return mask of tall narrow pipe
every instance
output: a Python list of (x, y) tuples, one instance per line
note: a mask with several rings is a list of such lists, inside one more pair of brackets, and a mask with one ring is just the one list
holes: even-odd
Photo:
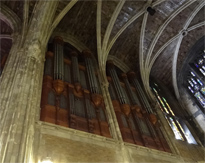
[(119, 100), (121, 104), (121, 108), (124, 114), (127, 116), (130, 114), (130, 107), (128, 103), (128, 100), (127, 100), (122, 87), (120, 83), (120, 81), (118, 77), (113, 63), (111, 62), (113, 61), (108, 61), (107, 63), (107, 67), (113, 81), (114, 86), (117, 93), (118, 100)]
[(64, 82), (63, 84), (64, 76), (64, 43), (62, 38), (60, 37), (55, 37), (53, 42), (54, 46), (54, 77), (53, 86), (57, 94), (58, 95), (59, 95), (63, 92), (64, 88)]
[(77, 92), (81, 92), (82, 87), (80, 81), (79, 65), (78, 64), (78, 56), (77, 52), (73, 51), (71, 53), (71, 62), (72, 70), (73, 80), (75, 88), (75, 89)]
[(83, 53), (85, 60), (87, 73), (89, 82), (90, 88), (92, 94), (91, 95), (92, 100), (96, 107), (99, 107), (102, 103), (102, 95), (100, 95), (99, 87), (98, 84), (94, 69), (94, 68), (91, 56), (91, 52), (87, 50), (85, 50), (81, 53)]
[(128, 93), (130, 97), (132, 105), (131, 109), (132, 107), (132, 109), (138, 111), (136, 112), (140, 112), (141, 108), (139, 104), (138, 98), (137, 100), (134, 96), (133, 90), (132, 90), (126, 74), (124, 73), (122, 74), (123, 80), (128, 91)]
[(154, 113), (149, 103), (149, 102), (146, 97), (144, 92), (141, 87), (138, 81), (134, 72), (130, 72), (129, 74), (128, 72), (128, 75), (131, 81), (135, 87), (139, 94), (142, 100), (142, 102), (144, 106), (144, 107), (149, 114), (150, 121), (154, 124), (158, 123), (157, 122), (157, 118)]

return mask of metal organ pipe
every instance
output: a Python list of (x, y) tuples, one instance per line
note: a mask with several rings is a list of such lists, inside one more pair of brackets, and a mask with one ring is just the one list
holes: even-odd
[(96, 107), (96, 108), (100, 107), (101, 103), (102, 105), (102, 101), (103, 99), (101, 94), (100, 96), (100, 93), (97, 79), (95, 73), (93, 63), (91, 57), (91, 52), (89, 50), (85, 50), (81, 53), (84, 55), (86, 67), (87, 72), (88, 76), (89, 84), (90, 85), (91, 97), (92, 101)]
[(125, 104), (126, 103), (126, 99), (123, 93), (122, 87), (121, 87), (119, 79), (114, 68), (112, 68), (111, 70), (110, 68), (110, 73), (112, 78), (114, 82), (114, 86), (116, 87), (117, 93), (119, 99), (121, 104)]
[(139, 83), (135, 77), (133, 80), (133, 83), (136, 88), (140, 94), (140, 95), (142, 99), (142, 101), (144, 105), (148, 112), (149, 113), (153, 113), (153, 112), (149, 104), (149, 102), (148, 102), (146, 97)]
[(149, 113), (153, 113), (153, 112), (148, 101), (147, 100), (147, 99), (138, 81), (136, 78), (136, 76), (134, 72), (130, 72), (129, 74), (128, 72), (128, 75), (131, 80), (131, 81), (138, 92), (142, 100), (143, 105), (147, 111)]
[(94, 70), (93, 64), (91, 58), (86, 57), (85, 60), (87, 70), (89, 82), (92, 94), (93, 93), (99, 93), (99, 90), (97, 81)]
[(113, 63), (108, 62), (109, 67), (108, 71), (109, 69), (110, 74), (114, 84), (114, 86), (116, 90), (118, 98), (121, 104), (128, 104), (128, 100), (127, 102), (126, 97), (123, 90), (122, 89), (122, 85), (121, 87), (120, 82), (114, 67)]
[(131, 98), (132, 104), (137, 104), (137, 102), (135, 100), (132, 89), (131, 88), (130, 84), (127, 78), (127, 75), (125, 74), (121, 75), (123, 76), (124, 84), (125, 82), (126, 88), (127, 88)]
[(63, 84), (64, 76), (64, 46), (63, 46), (64, 44), (63, 39), (60, 37), (55, 37), (53, 42), (54, 46), (54, 75), (53, 86), (57, 95), (60, 95), (64, 90), (64, 82)]
[(57, 80), (64, 80), (64, 60), (63, 45), (63, 40), (61, 38), (57, 37), (56, 39), (55, 37), (54, 44), (54, 79)]
[(75, 52), (73, 52), (71, 53), (72, 57), (71, 56), (72, 67), (73, 77), (74, 83), (80, 83), (80, 77), (78, 64), (78, 60), (77, 55), (79, 55)]

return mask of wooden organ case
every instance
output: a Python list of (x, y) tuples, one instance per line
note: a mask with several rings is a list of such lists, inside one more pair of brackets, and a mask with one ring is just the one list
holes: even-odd
[(129, 143), (133, 143), (138, 145), (145, 146), (151, 148), (168, 152), (172, 152), (171, 151), (164, 137), (160, 128), (160, 125), (155, 114), (152, 109), (139, 83), (136, 78), (135, 72), (129, 72), (128, 74), (122, 73), (119, 80), (119, 74), (117, 74), (115, 67), (112, 61), (107, 61), (107, 71), (108, 75), (107, 78), (109, 82), (109, 91), (114, 109), (119, 125), (122, 136), (124, 141)]
[[(111, 137), (105, 113), (105, 107), (98, 79), (91, 56), (91, 52), (86, 50), (81, 53), (78, 52), (71, 46), (65, 48), (63, 40), (59, 37), (55, 37), (52, 44), (52, 48), (47, 51), (44, 71), (42, 92), (41, 105), (41, 114), (40, 119), (43, 121), (79, 130), (108, 137)], [(81, 63), (79, 61), (79, 54), (80, 56)]]

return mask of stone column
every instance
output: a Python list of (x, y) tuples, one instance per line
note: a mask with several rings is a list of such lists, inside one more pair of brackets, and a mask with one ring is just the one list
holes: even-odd
[[(45, 51), (47, 42), (47, 36), (48, 30), (52, 22), (53, 17), (57, 6), (57, 1), (39, 1), (37, 5), (35, 13), (32, 18), (31, 23), (27, 31), (27, 35), (22, 39), (20, 34), (14, 38), (14, 42), (8, 60), (6, 67), (1, 78), (0, 90), (1, 94), (0, 101), (1, 105), (0, 112), (0, 162), (18, 162), (25, 163), (33, 161), (32, 151), (34, 139), (35, 125), (36, 118), (39, 119), (40, 105), (40, 100), (42, 83), (44, 60)], [(25, 42), (20, 45), (20, 43)]]
[(103, 80), (103, 77), (107, 75), (105, 75), (106, 73), (101, 68), (99, 72), (99, 80), (101, 81), (101, 85), (102, 93), (105, 105), (106, 111), (106, 113), (110, 129), (111, 134), (114, 139), (121, 141), (123, 141), (122, 137), (118, 123), (114, 110), (110, 96), (108, 88), (109, 84), (108, 81)]
[(177, 147), (174, 142), (175, 140), (175, 136), (171, 128), (168, 124), (164, 116), (157, 103), (155, 105), (155, 110), (159, 118), (162, 125), (161, 127), (160, 127), (163, 134), (166, 140), (169, 145), (170, 148), (173, 153), (180, 155), (180, 153)]

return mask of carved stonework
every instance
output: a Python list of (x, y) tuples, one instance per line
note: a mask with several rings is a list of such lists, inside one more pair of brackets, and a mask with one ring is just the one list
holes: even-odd
[(59, 95), (64, 91), (64, 82), (61, 80), (54, 80), (53, 82), (53, 86), (58, 96)]
[(41, 44), (39, 40), (34, 40), (32, 41), (31, 41), (27, 44), (29, 44), (27, 49), (26, 50), (27, 56), (32, 59), (37, 60), (35, 61), (41, 62), (45, 60), (44, 57), (43, 53), (42, 55)]
[(96, 107), (99, 107), (102, 103), (102, 95), (98, 94), (93, 94), (91, 95), (92, 101)]
[(123, 113), (127, 116), (130, 114), (130, 108), (129, 104), (121, 104), (121, 108)]

